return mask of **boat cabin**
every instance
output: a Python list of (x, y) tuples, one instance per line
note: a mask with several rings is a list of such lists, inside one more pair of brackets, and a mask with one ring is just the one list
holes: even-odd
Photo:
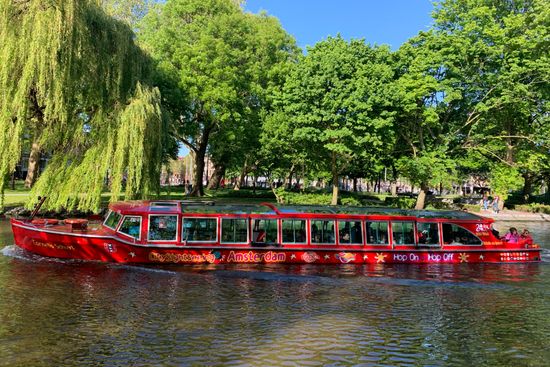
[(203, 247), (238, 248), (271, 247), (320, 249), (325, 248), (355, 248), (362, 247), (402, 249), (413, 248), (447, 248), (503, 244), (493, 232), (492, 225), (493, 220), (462, 211), (419, 211), (388, 208), (361, 207), (295, 206), (282, 206), (265, 203), (257, 205), (217, 205), (212, 202), (176, 201), (137, 201), (112, 203), (103, 224), (106, 231), (114, 232), (122, 241), (145, 246), (172, 247)]

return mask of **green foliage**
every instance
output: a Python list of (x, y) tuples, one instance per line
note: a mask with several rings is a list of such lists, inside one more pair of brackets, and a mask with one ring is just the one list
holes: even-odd
[(308, 50), (308, 54), (299, 61), (289, 74), (277, 105), (279, 109), (273, 114), (264, 127), (262, 142), (271, 147), (268, 151), (283, 151), (281, 164), (294, 165), (304, 161), (315, 170), (329, 172), (334, 183), (349, 165), (350, 161), (358, 157), (366, 157), (379, 156), (392, 140), (392, 115), (388, 108), (391, 91), (389, 82), (394, 74), (387, 61), (391, 52), (385, 47), (370, 47), (361, 40), (344, 41), (340, 36), (324, 40)]
[[(195, 154), (197, 168), (203, 164), (204, 155), (208, 149), (214, 163), (228, 168), (242, 167), (244, 163), (253, 164), (258, 145), (260, 127), (267, 110), (271, 104), (272, 95), (284, 79), (288, 62), (295, 59), (297, 51), (293, 40), (282, 28), (276, 19), (265, 14), (256, 15), (244, 12), (238, 1), (218, 0), (171, 0), (146, 16), (140, 26), (139, 40), (151, 53), (157, 64), (159, 83), (176, 126), (178, 138)], [(196, 179), (194, 187), (202, 186), (202, 180)], [(201, 171), (195, 176), (200, 177)]]
[(499, 195), (502, 201), (506, 200), (511, 190), (512, 191), (521, 188), (524, 182), (523, 178), (516, 168), (505, 165), (495, 165), (492, 169), (489, 176), (490, 184), (492, 190), (495, 194)]
[(395, 197), (386, 197), (384, 201), (384, 205), (390, 207), (394, 207), (406, 209), (411, 209), (415, 207), (416, 199), (414, 198), (399, 196)]
[[(50, 163), (30, 194), (31, 202), (40, 194), (50, 197), (45, 204), (46, 209), (72, 208), (98, 210), (105, 179), (110, 171), (109, 179), (115, 186), (124, 180), (126, 173), (131, 181), (129, 194), (133, 195), (138, 191), (146, 195), (159, 179), (153, 173), (160, 160), (158, 136), (164, 133), (159, 124), (160, 98), (157, 90), (137, 82), (145, 79), (149, 69), (149, 60), (134, 43), (134, 34), (127, 25), (108, 16), (91, 0), (58, 0), (46, 2), (34, 0), (22, 2), (2, 0), (0, 6), (0, 137), (0, 193), (4, 190), (7, 175), (12, 172), (21, 154), (21, 142), (24, 133), (30, 133), (51, 156)], [(127, 162), (133, 166), (129, 168), (120, 157), (125, 155), (131, 157)], [(146, 134), (152, 134), (146, 148), (143, 144)], [(114, 171), (113, 154), (119, 163)]]
[(531, 204), (515, 205), (514, 204), (513, 209), (518, 211), (522, 211), (534, 213), (550, 214), (550, 205), (541, 204), (537, 203), (529, 203)]
[(456, 178), (456, 165), (455, 161), (445, 156), (443, 152), (431, 152), (423, 152), (415, 157), (403, 157), (397, 162), (397, 166), (401, 173), (413, 183), (419, 185), (423, 183), (427, 183), (432, 186), (436, 186), (441, 183), (446, 187), (450, 187)]

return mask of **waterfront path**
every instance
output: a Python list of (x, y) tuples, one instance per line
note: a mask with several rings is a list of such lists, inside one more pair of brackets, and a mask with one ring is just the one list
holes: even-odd
[(482, 210), (481, 212), (472, 214), (477, 214), (485, 217), (489, 217), (501, 221), (543, 221), (550, 222), (550, 216), (549, 214), (518, 211), (510, 210), (505, 210), (495, 213), (491, 210), (487, 211)]

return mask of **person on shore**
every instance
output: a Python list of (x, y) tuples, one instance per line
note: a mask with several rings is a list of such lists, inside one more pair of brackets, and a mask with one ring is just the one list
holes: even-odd
[(496, 195), (493, 200), (492, 205), (494, 213), (499, 213), (499, 203), (500, 199), (498, 195)]
[(527, 245), (532, 245), (534, 242), (532, 237), (528, 229), (524, 229), (520, 237), (521, 242)]
[(516, 228), (515, 227), (511, 227), (509, 231), (504, 237), (503, 239), (507, 242), (510, 243), (518, 243), (520, 239), (520, 237)]
[(487, 194), (488, 193), (484, 193), (482, 201), (482, 206), (483, 210), (488, 210), (490, 201), (489, 202), (489, 198)]

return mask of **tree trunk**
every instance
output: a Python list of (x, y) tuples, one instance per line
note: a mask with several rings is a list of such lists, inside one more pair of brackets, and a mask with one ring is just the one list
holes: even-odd
[(28, 168), (27, 175), (25, 181), (25, 188), (32, 188), (38, 176), (39, 165), (41, 157), (41, 148), (37, 142), (33, 142), (28, 162)]
[(390, 183), (391, 196), (394, 197), (398, 196), (397, 195), (397, 182), (394, 180), (393, 179)]
[(353, 192), (357, 192), (357, 178), (353, 178)]
[(11, 190), (15, 190), (15, 172), (16, 171), (12, 172), (11, 179)]
[(337, 154), (333, 153), (332, 158), (332, 196), (331, 205), (338, 205), (339, 189), (339, 178), (338, 171), (336, 165), (336, 155)]
[(428, 192), (429, 188), (426, 183), (422, 183), (420, 186), (420, 191), (418, 195), (415, 207), (416, 210), (421, 210), (425, 208), (427, 192)]
[(193, 187), (190, 196), (199, 197), (204, 196), (203, 177), (204, 173), (205, 164), (206, 146), (205, 149), (200, 149), (196, 152), (194, 166), (195, 164), (195, 170), (193, 180)]
[(392, 197), (396, 197), (397, 195), (397, 171), (396, 167), (392, 164), (392, 176), (390, 182), (391, 193)]
[(533, 182), (533, 178), (532, 176), (528, 174), (523, 174), (524, 180), (524, 184), (522, 190), (522, 194), (523, 198), (527, 203), (529, 200), (529, 198), (533, 190), (532, 187)]
[(225, 174), (226, 170), (226, 168), (224, 164), (215, 164), (214, 167), (214, 171), (209, 181), (208, 189), (215, 190), (219, 189), (220, 187), (221, 181)]
[(234, 188), (236, 191), (240, 190), (240, 188), (245, 186), (245, 180), (247, 172), (247, 160), (245, 160), (241, 171), (240, 176)]
[(289, 174), (287, 178), (287, 190), (291, 190), (292, 188), (292, 181), (294, 173), (295, 166), (293, 164), (290, 169)]

